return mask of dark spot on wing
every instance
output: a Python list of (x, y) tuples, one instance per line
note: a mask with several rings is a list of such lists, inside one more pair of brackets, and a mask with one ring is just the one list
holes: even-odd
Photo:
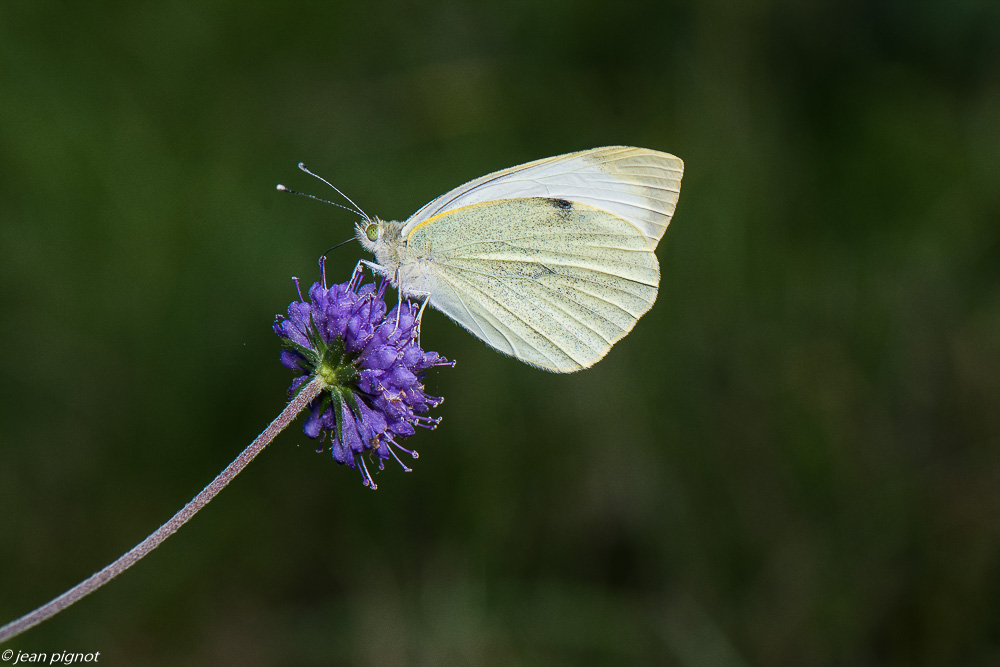
[(541, 270), (531, 275), (531, 278), (536, 280), (542, 276), (555, 274), (557, 272), (555, 270), (543, 264), (539, 263), (537, 265), (541, 267)]
[(555, 207), (562, 210), (568, 210), (572, 208), (572, 203), (564, 199), (560, 199), (552, 199), (550, 200)]

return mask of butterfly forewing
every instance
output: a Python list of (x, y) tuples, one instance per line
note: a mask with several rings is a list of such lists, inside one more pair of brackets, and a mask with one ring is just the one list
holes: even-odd
[(648, 149), (619, 146), (609, 146), (543, 159), (490, 174), (465, 184), (428, 203), (408, 219), (403, 229), (404, 238), (416, 227), (437, 215), (471, 205), (497, 200), (536, 197), (560, 199), (595, 207), (627, 221), (640, 230), (651, 250), (655, 248), (671, 219), (677, 202), (684, 163), (673, 155)]

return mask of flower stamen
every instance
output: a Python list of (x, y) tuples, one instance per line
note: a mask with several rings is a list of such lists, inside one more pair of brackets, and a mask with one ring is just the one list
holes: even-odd
[(405, 472), (412, 472), (412, 469), (405, 465), (390, 446), (388, 449), (389, 452)]
[(363, 458), (362, 454), (357, 454), (355, 457), (356, 462), (360, 465), (360, 469), (364, 485), (372, 490), (377, 490), (377, 486), (368, 470)]

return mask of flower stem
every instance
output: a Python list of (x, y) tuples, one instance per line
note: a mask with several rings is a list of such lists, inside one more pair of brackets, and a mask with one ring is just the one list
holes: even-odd
[(253, 442), (207, 486), (169, 520), (144, 540), (115, 561), (44, 605), (0, 628), (0, 642), (6, 641), (56, 614), (102, 586), (123, 572), (149, 553), (190, 519), (211, 500), (292, 421), (303, 408), (318, 395), (324, 386), (324, 381), (315, 377), (299, 391), (285, 408)]

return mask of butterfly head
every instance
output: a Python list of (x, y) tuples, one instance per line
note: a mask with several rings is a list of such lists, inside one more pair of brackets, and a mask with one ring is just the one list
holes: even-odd
[(370, 252), (375, 253), (377, 248), (384, 243), (383, 239), (384, 233), (384, 223), (376, 217), (363, 219), (355, 225), (357, 238), (364, 248)]
[(382, 220), (376, 217), (369, 217), (362, 220), (355, 225), (357, 239), (363, 247), (374, 255), (376, 264), (384, 269), (384, 275), (394, 276), (397, 269), (406, 256), (405, 243), (401, 237), (403, 222)]

